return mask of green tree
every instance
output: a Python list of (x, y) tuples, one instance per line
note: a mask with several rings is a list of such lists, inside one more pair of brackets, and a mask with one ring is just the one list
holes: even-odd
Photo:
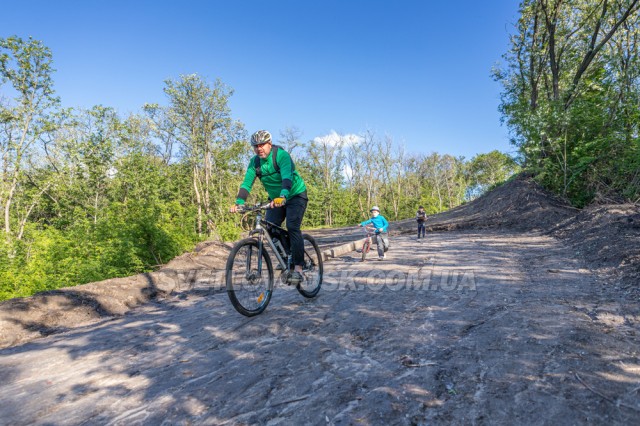
[(219, 235), (214, 217), (224, 218), (225, 207), (230, 204), (230, 177), (242, 167), (243, 151), (247, 150), (246, 137), (242, 123), (232, 118), (228, 102), (234, 92), (218, 79), (211, 87), (202, 77), (195, 74), (181, 76), (177, 81), (169, 80), (165, 81), (165, 92), (170, 103), (165, 109), (155, 105), (147, 105), (145, 109), (150, 117), (155, 117), (158, 130), (165, 135), (164, 140), (169, 141), (175, 139), (181, 146), (180, 158), (190, 165), (192, 179), (192, 192), (197, 210), (197, 232), (201, 235)]
[(467, 165), (468, 183), (467, 194), (467, 198), (473, 199), (494, 187), (498, 184), (503, 182), (519, 171), (519, 166), (512, 157), (499, 151), (495, 150), (485, 154), (479, 154), (473, 157)]
[[(47, 113), (54, 109), (60, 101), (54, 96), (52, 76), (52, 56), (50, 50), (40, 42), (32, 39), (24, 40), (16, 36), (0, 39), (0, 84), (9, 83), (16, 97), (5, 104), (0, 104), (0, 155), (2, 159), (0, 181), (0, 205), (2, 209), (2, 220), (4, 233), (9, 240), (13, 237), (21, 238), (25, 224), (44, 191), (40, 191), (27, 202), (23, 202), (25, 189), (28, 185), (26, 181), (25, 169), (28, 164), (36, 162), (33, 157), (41, 147), (37, 146), (45, 133), (51, 130), (52, 122)], [(20, 223), (17, 227), (12, 225), (12, 217), (20, 217)], [(16, 206), (22, 208), (16, 212)]]
[[(501, 111), (524, 160), (524, 166), (535, 173), (546, 186), (570, 198), (578, 205), (586, 203), (601, 189), (619, 194), (623, 182), (629, 182), (629, 171), (637, 163), (634, 159), (638, 152), (637, 132), (638, 82), (637, 40), (639, 0), (629, 0), (592, 2), (585, 0), (525, 0), (520, 4), (521, 16), (511, 40), (512, 47), (505, 56), (506, 67), (496, 71), (496, 77), (503, 85)], [(613, 164), (606, 152), (615, 152)]]
[(307, 156), (309, 160), (305, 176), (306, 181), (313, 185), (318, 187), (319, 191), (315, 194), (324, 212), (324, 225), (333, 226), (335, 222), (334, 214), (336, 206), (339, 205), (338, 194), (341, 188), (343, 179), (343, 147), (345, 143), (341, 135), (330, 135), (325, 137), (315, 139), (310, 142), (307, 148)]

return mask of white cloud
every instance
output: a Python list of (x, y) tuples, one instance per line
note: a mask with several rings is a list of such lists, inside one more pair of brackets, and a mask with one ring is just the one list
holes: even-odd
[(346, 145), (354, 145), (360, 143), (364, 140), (361, 136), (354, 134), (339, 134), (333, 130), (328, 134), (323, 136), (314, 137), (313, 142), (331, 145), (335, 145), (342, 141)]

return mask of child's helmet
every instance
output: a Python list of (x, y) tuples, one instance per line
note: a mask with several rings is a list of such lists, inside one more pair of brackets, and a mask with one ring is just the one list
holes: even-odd
[(370, 212), (376, 211), (380, 212), (380, 210), (378, 206), (373, 206), (370, 210)]

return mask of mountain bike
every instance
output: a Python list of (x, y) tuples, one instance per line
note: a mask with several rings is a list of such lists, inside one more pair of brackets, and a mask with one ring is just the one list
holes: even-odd
[(372, 243), (372, 237), (375, 233), (376, 230), (374, 226), (370, 225), (366, 225), (362, 228), (366, 235), (365, 240), (362, 247), (361, 254), (361, 261), (364, 262), (369, 251), (370, 251)]
[[(251, 317), (262, 313), (269, 303), (273, 292), (274, 282), (274, 269), (267, 246), (272, 250), (281, 271), (280, 279), (283, 284), (288, 284), (289, 277), (294, 268), (290, 251), (286, 249), (282, 241), (289, 242), (289, 235), (287, 230), (263, 218), (263, 211), (270, 209), (270, 203), (252, 206), (240, 206), (237, 212), (256, 214), (254, 225), (247, 238), (242, 240), (235, 244), (227, 260), (226, 267), (226, 288), (229, 299), (236, 310), (243, 315)], [(315, 240), (309, 234), (303, 234), (304, 250), (303, 281), (296, 285), (298, 292), (306, 298), (312, 298), (317, 295), (322, 284), (323, 274), (323, 265), (321, 253)]]

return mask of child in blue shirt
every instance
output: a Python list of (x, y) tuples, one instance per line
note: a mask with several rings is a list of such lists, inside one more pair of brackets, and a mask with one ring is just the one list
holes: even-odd
[(375, 241), (377, 245), (378, 256), (379, 256), (378, 260), (382, 260), (386, 258), (385, 252), (388, 250), (389, 246), (388, 233), (387, 234), (389, 222), (380, 213), (378, 206), (373, 206), (370, 211), (372, 215), (371, 219), (365, 221), (360, 223), (360, 226), (364, 226), (370, 224), (374, 226), (376, 230)]

